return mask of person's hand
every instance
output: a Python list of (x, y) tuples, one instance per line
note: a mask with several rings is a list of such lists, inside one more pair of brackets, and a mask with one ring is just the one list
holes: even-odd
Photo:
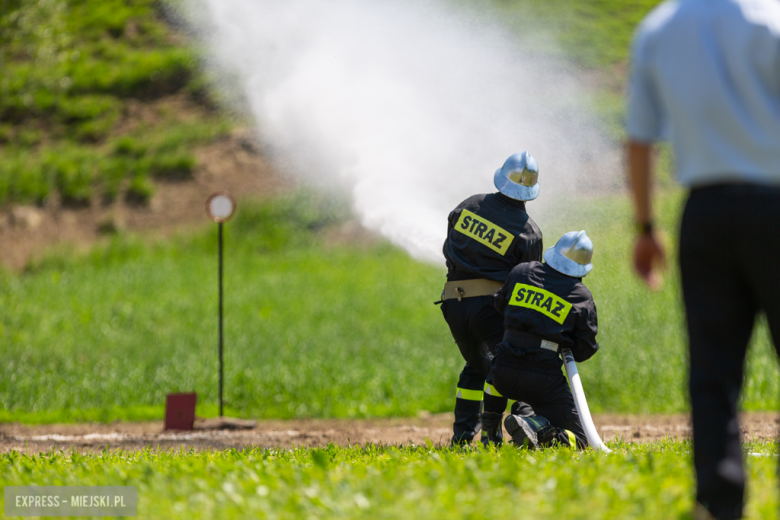
[(640, 275), (651, 289), (655, 290), (659, 288), (662, 282), (662, 277), (654, 267), (660, 267), (665, 268), (666, 262), (664, 249), (655, 232), (641, 234), (636, 241), (634, 251), (634, 266), (636, 271)]

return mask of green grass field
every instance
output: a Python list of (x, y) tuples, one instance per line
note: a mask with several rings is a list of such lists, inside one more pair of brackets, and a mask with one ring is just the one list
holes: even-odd
[[(413, 415), (422, 410), (441, 413), (452, 409), (456, 379), (463, 362), (436, 305), (444, 278), (443, 267), (421, 263), (381, 240), (366, 244), (339, 245), (328, 243), (328, 228), (347, 218), (343, 204), (301, 193), (286, 199), (243, 205), (236, 220), (226, 225), (226, 413), (247, 417), (357, 417)], [(216, 229), (210, 226), (199, 232), (149, 244), (139, 238), (121, 235), (85, 254), (54, 253), (21, 274), (5, 273), (0, 280), (0, 339), (4, 377), (0, 381), (0, 420), (38, 422), (161, 418), (166, 392), (198, 391), (201, 416), (217, 414)], [(596, 245), (595, 268), (585, 281), (593, 292), (599, 311), (601, 352), (580, 367), (586, 391), (594, 411), (665, 412), (685, 410), (685, 336), (673, 258), (665, 287), (658, 294), (647, 291), (629, 270), (629, 203), (620, 195), (590, 200), (590, 210), (578, 214), (539, 219), (549, 245), (574, 222), (588, 230)], [(744, 401), (745, 409), (775, 408), (780, 394), (778, 368), (764, 330), (760, 329), (752, 354)], [(670, 192), (659, 198), (664, 227), (674, 232), (681, 193)]]
[[(137, 487), (139, 516), (149, 518), (356, 518), (500, 519), (519, 518), (616, 519), (689, 519), (693, 504), (690, 443), (664, 441), (645, 445), (610, 443), (615, 450), (611, 455), (555, 449), (531, 452), (508, 446), (496, 451), (453, 449), (424, 446), (388, 447), (379, 446), (281, 450), (248, 449), (243, 451), (203, 452), (180, 451), (108, 452), (84, 455), (56, 451), (27, 457), (16, 453), (0, 455), (0, 485), (117, 485)], [(779, 447), (775, 443), (746, 445), (749, 490), (746, 519), (773, 518), (778, 506), (777, 486), (766, 476), (775, 472)]]

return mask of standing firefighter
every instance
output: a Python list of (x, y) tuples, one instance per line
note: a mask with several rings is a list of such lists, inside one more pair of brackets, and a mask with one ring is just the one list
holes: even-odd
[[(488, 381), (505, 397), (528, 403), (536, 414), (517, 414), (508, 416), (504, 424), (515, 445), (536, 448), (558, 444), (566, 446), (584, 448), (588, 445), (569, 386), (562, 372), (561, 349), (570, 349), (576, 361), (583, 362), (598, 351), (596, 307), (590, 292), (581, 280), (592, 268), (593, 244), (584, 231), (565, 233), (555, 246), (544, 251), (545, 264), (536, 261), (519, 265), (512, 270), (505, 284), (495, 296), (495, 308), (504, 315), (506, 330), (501, 343), (497, 346)], [(501, 415), (485, 413), (482, 422), (500, 423)]]
[[(493, 307), (493, 295), (503, 284), (512, 268), (519, 263), (540, 260), (543, 249), (541, 231), (525, 211), (525, 202), (535, 199), (539, 195), (538, 166), (534, 158), (527, 152), (511, 155), (495, 174), (494, 182), (500, 193), (475, 195), (467, 199), (451, 212), (448, 218), (448, 235), (443, 248), (448, 270), (447, 278), (442, 297), (442, 312), (466, 364), (459, 377), (456, 400), (453, 443), (469, 443), (481, 429), (479, 414), (483, 399), (485, 411), (503, 414), (508, 401), (485, 383), (495, 346), (502, 340), (504, 317)], [(488, 435), (490, 441), (500, 443), (502, 437), (500, 423)]]

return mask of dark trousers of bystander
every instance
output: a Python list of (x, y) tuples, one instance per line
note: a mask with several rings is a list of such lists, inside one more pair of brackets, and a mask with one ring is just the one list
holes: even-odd
[(776, 349), (780, 343), (780, 188), (741, 184), (704, 187), (692, 190), (685, 208), (681, 226), (679, 256), (689, 337), (690, 363), (689, 388), (692, 408), (694, 459), (697, 481), (697, 498), (716, 518), (724, 520), (741, 518), (743, 509), (745, 478), (737, 413), (747, 348), (757, 314), (762, 310), (766, 315)]

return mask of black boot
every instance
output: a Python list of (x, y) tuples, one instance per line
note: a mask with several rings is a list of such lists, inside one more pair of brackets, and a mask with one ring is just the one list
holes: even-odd
[(555, 435), (557, 430), (546, 418), (538, 416), (530, 417), (524, 417), (517, 415), (509, 415), (505, 420), (504, 425), (511, 436), (514, 444), (518, 447), (527, 447), (530, 449), (535, 449), (551, 445), (555, 439)]
[(479, 416), (482, 426), (482, 432), (481, 441), (486, 448), (490, 444), (497, 446), (501, 446), (503, 443), (503, 429), (501, 425), (503, 414), (492, 412), (484, 412)]
[(535, 412), (533, 410), (531, 406), (524, 402), (520, 401), (515, 401), (511, 406), (510, 410), (512, 415), (519, 415), (523, 417), (531, 417), (535, 416)]
[(455, 418), (453, 426), (453, 436), (451, 442), (454, 445), (463, 445), (470, 444), (473, 439), (477, 436), (481, 428), (479, 417), (481, 411), (482, 401), (457, 398), (454, 412)]

